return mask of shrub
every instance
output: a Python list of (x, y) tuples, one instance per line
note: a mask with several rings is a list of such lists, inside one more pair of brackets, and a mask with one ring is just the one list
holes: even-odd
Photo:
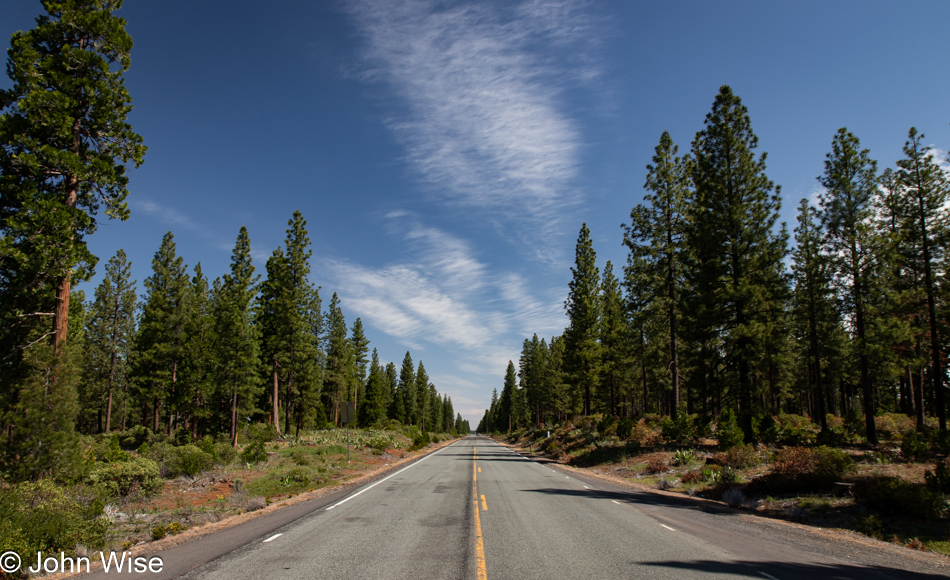
[(0, 552), (16, 551), (24, 564), (39, 551), (50, 554), (62, 551), (68, 555), (73, 554), (77, 544), (92, 547), (103, 547), (109, 522), (103, 515), (104, 501), (93, 489), (85, 486), (63, 487), (46, 478), (33, 483), (22, 483), (0, 488)]
[(310, 465), (310, 459), (304, 449), (300, 447), (295, 447), (290, 450), (290, 456), (297, 466), (305, 466)]
[(939, 518), (947, 512), (947, 503), (940, 494), (929, 489), (922, 485), (910, 483), (895, 477), (880, 477), (859, 482), (854, 486), (853, 491), (856, 502), (880, 514), (897, 516), (902, 515), (909, 515), (916, 518), (931, 520)]
[(915, 431), (911, 430), (904, 434), (901, 446), (901, 455), (904, 460), (908, 462), (917, 461), (924, 458), (929, 454), (929, 450), (926, 444), (921, 441)]
[(738, 424), (735, 414), (730, 410), (726, 410), (720, 417), (717, 427), (716, 433), (720, 450), (724, 451), (743, 443), (744, 435)]
[(214, 438), (210, 435), (206, 435), (197, 442), (197, 447), (206, 453), (212, 456), (214, 460), (218, 460), (217, 453), (215, 447), (215, 443)]
[(215, 456), (220, 464), (227, 464), (234, 460), (238, 453), (230, 443), (215, 442), (214, 446)]
[(664, 439), (671, 443), (683, 444), (696, 438), (695, 428), (694, 423), (683, 409), (677, 415), (676, 419), (665, 418), (662, 423), (662, 432)]
[(711, 480), (720, 486), (731, 485), (738, 483), (740, 480), (739, 476), (730, 468), (725, 466), (717, 471), (711, 473)]
[(127, 496), (136, 493), (151, 495), (160, 491), (164, 483), (160, 475), (159, 466), (153, 461), (143, 457), (132, 457), (129, 461), (97, 464), (86, 478), (86, 482), (102, 489), (111, 497)]
[(109, 462), (114, 462), (129, 461), (129, 454), (121, 449), (120, 440), (118, 434), (113, 434), (109, 441), (108, 448), (103, 452), (99, 458), (100, 461)]
[(667, 471), (668, 467), (666, 459), (659, 455), (655, 455), (650, 457), (644, 470), (644, 472), (650, 474), (661, 473)]
[(689, 471), (681, 476), (681, 482), (685, 484), (694, 483), (699, 483), (705, 481), (700, 470), (694, 470)]
[(797, 446), (804, 445), (815, 442), (819, 428), (808, 418), (803, 416), (792, 414), (780, 414), (777, 419), (781, 426), (780, 432), (781, 434), (778, 441), (786, 445)]
[(416, 450), (428, 446), (431, 442), (428, 432), (421, 432), (416, 435), (413, 439), (413, 443), (409, 450)]
[(267, 461), (267, 456), (264, 441), (252, 441), (241, 452), (240, 457), (243, 462), (249, 464), (255, 464)]
[(122, 448), (126, 450), (133, 450), (137, 449), (147, 441), (151, 433), (149, 429), (141, 425), (137, 425), (124, 431), (116, 433), (119, 437)]
[(927, 471), (925, 474), (925, 480), (928, 488), (936, 492), (945, 493), (950, 493), (950, 458), (940, 461), (936, 461), (934, 471)]
[(691, 448), (686, 450), (677, 450), (674, 454), (672, 461), (673, 466), (683, 466), (688, 465), (694, 461), (695, 457), (694, 451)]
[(828, 488), (836, 481), (856, 469), (850, 457), (842, 451), (825, 447), (814, 449), (799, 447), (790, 447), (776, 453), (771, 470), (768, 474), (755, 478), (750, 484), (748, 489), (749, 493), (803, 491), (817, 491)]
[(759, 464), (761, 461), (758, 454), (752, 445), (748, 444), (744, 445), (737, 445), (728, 449), (727, 451), (718, 453), (714, 456), (715, 463), (734, 469), (744, 469), (753, 467)]
[(779, 440), (780, 434), (780, 430), (779, 425), (771, 415), (766, 415), (758, 424), (758, 437), (761, 442), (768, 444), (774, 444)]
[(174, 448), (174, 453), (169, 464), (169, 468), (172, 475), (188, 475), (193, 476), (211, 468), (213, 463), (213, 456), (203, 451), (194, 445), (189, 444), (183, 446)]
[(616, 429), (616, 434), (622, 441), (630, 438), (632, 430), (633, 430), (634, 422), (628, 418), (622, 418), (618, 423)]

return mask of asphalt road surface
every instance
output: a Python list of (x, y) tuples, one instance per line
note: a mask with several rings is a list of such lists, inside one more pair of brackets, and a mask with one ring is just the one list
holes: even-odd
[[(947, 578), (948, 568), (939, 566), (940, 560), (882, 543), (836, 538), (816, 530), (663, 495), (636, 491), (600, 480), (584, 478), (523, 457), (487, 439), (469, 436), (363, 487), (323, 499), (319, 505), (299, 506), (300, 515), (280, 510), (282, 521), (262, 519), (249, 529), (241, 526), (160, 553), (167, 565), (163, 574), (144, 574), (143, 578), (173, 577), (190, 570), (185, 578), (233, 580), (268, 578), (307, 579), (467, 579), (614, 579), (749, 578), (786, 580), (826, 578), (872, 580), (887, 578)], [(218, 557), (228, 542), (241, 545)]]

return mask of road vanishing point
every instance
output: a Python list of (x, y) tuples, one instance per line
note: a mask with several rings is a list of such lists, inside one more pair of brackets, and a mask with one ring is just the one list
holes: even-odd
[[(218, 580), (297, 579), (423, 580), (620, 579), (729, 579), (813, 580), (820, 578), (871, 580), (888, 578), (925, 579), (948, 578), (948, 569), (941, 558), (881, 542), (760, 517), (704, 502), (638, 490), (529, 459), (487, 438), (470, 435), (362, 486), (304, 502), (158, 553), (166, 564), (161, 574), (120, 574), (152, 579), (178, 578)], [(86, 577), (115, 578), (100, 571)]]

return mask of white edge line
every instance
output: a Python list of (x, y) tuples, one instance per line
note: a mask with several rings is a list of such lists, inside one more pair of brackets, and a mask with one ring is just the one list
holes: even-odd
[(610, 500), (614, 503), (618, 505), (622, 505), (621, 503), (615, 500)]
[(326, 512), (347, 502), (365, 492), (393, 477), (421, 463), (427, 459), (439, 453), (443, 450), (455, 444), (453, 443), (428, 455), (406, 467), (394, 473), (351, 495), (331, 506), (326, 508)]
[(767, 573), (760, 571), (756, 571), (762, 576), (771, 580), (778, 580), (777, 578)]
[(664, 524), (659, 524), (663, 527), (671, 531), (676, 531), (675, 529), (671, 527)]
[(264, 542), (261, 543), (267, 543), (272, 541), (283, 535), (282, 533), (278, 533), (262, 541)]

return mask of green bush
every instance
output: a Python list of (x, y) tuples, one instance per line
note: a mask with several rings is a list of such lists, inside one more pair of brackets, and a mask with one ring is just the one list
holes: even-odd
[(780, 430), (779, 425), (771, 415), (767, 415), (758, 423), (757, 430), (759, 440), (766, 444), (774, 444), (779, 440), (780, 434)]
[(677, 415), (676, 419), (665, 418), (662, 423), (662, 434), (668, 443), (683, 444), (695, 440), (696, 436), (694, 421), (686, 414), (685, 410), (681, 410)]
[(428, 432), (421, 432), (414, 437), (412, 445), (409, 450), (416, 450), (428, 446), (431, 442)]
[(122, 448), (126, 450), (136, 450), (147, 441), (151, 433), (149, 429), (141, 425), (137, 425), (124, 431), (116, 432), (116, 435), (119, 437)]
[(267, 456), (264, 441), (252, 441), (241, 452), (240, 457), (243, 462), (249, 464), (255, 464), (267, 461)]
[(806, 445), (815, 442), (820, 428), (808, 418), (803, 416), (792, 414), (779, 414), (778, 421), (780, 425), (780, 434), (778, 442), (785, 445), (796, 446)]
[(673, 466), (684, 466), (688, 465), (694, 461), (695, 457), (694, 451), (692, 449), (688, 449), (684, 450), (682, 449), (676, 451), (673, 456), (672, 461)]
[(76, 546), (81, 544), (90, 548), (104, 547), (106, 533), (110, 523), (103, 515), (104, 502), (96, 491), (86, 486), (64, 487), (46, 478), (33, 483), (22, 483), (0, 488), (0, 552), (11, 550), (19, 554), (23, 563), (35, 558), (38, 551), (50, 554), (62, 552), (73, 556)]
[(620, 440), (627, 440), (630, 436), (633, 429), (634, 423), (631, 419), (627, 418), (623, 418), (618, 422), (616, 430), (616, 434)]
[(206, 435), (197, 442), (197, 447), (206, 453), (212, 456), (212, 457), (216, 462), (218, 459), (217, 452), (215, 448), (215, 442), (214, 438), (210, 435)]
[(229, 443), (215, 442), (214, 447), (216, 459), (220, 464), (225, 465), (234, 460), (237, 455), (237, 452), (233, 446)]
[(726, 410), (722, 414), (718, 423), (716, 433), (720, 450), (724, 451), (743, 443), (744, 435), (738, 424), (735, 414), (730, 410)]
[(950, 458), (941, 461), (937, 461), (933, 471), (928, 470), (925, 474), (925, 480), (928, 488), (936, 492), (950, 494)]
[(153, 461), (143, 457), (136, 456), (127, 461), (111, 463), (100, 463), (94, 466), (86, 478), (86, 482), (102, 489), (111, 497), (118, 497), (141, 493), (146, 496), (155, 494), (161, 490), (164, 483), (160, 475), (159, 466)]
[(856, 502), (882, 515), (898, 516), (907, 515), (920, 519), (933, 520), (942, 517), (947, 511), (947, 502), (940, 493), (931, 490), (922, 485), (910, 483), (895, 477), (880, 477), (859, 482), (854, 486), (853, 491)]
[(904, 433), (901, 448), (901, 456), (905, 461), (910, 462), (918, 461), (925, 458), (929, 455), (929, 450), (927, 445), (918, 438), (917, 432), (912, 430)]
[(213, 464), (213, 456), (203, 451), (194, 445), (190, 444), (174, 448), (174, 452), (172, 460), (169, 464), (169, 470), (172, 475), (185, 475), (194, 476), (211, 468)]
[(389, 437), (383, 435), (379, 435), (372, 438), (367, 441), (367, 446), (371, 448), (375, 453), (382, 454), (393, 444), (393, 440), (391, 436)]

